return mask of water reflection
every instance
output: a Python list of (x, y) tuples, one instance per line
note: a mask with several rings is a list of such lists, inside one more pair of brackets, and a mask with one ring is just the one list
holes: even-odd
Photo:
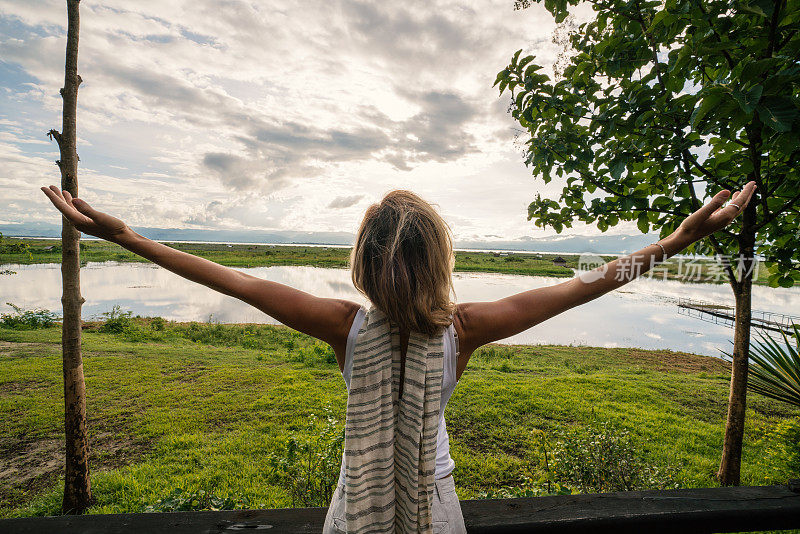
[[(728, 285), (696, 284), (641, 278), (618, 290), (503, 341), (509, 343), (569, 344), (614, 347), (666, 348), (709, 355), (719, 355), (719, 349), (729, 350), (732, 329), (678, 314), (677, 300), (682, 296), (728, 305), (733, 305), (733, 296)], [(85, 298), (84, 317), (96, 317), (117, 305), (138, 315), (160, 316), (176, 321), (203, 321), (277, 323), (269, 316), (239, 301), (183, 279), (154, 264), (108, 263), (89, 263), (82, 271), (82, 291)], [(11, 311), (8, 302), (27, 308), (41, 307), (59, 311), (61, 293), (60, 266), (56, 264), (25, 266), (4, 266), (18, 272), (12, 276), (0, 276), (0, 312)], [(350, 299), (365, 304), (366, 300), (353, 288), (348, 270), (308, 267), (283, 266), (241, 269), (255, 276), (286, 284), (320, 296)], [(565, 279), (496, 274), (456, 273), (453, 280), (459, 302), (495, 300), (518, 292), (558, 283)], [(753, 290), (753, 308), (795, 315), (800, 309), (800, 288), (768, 288), (757, 286)]]

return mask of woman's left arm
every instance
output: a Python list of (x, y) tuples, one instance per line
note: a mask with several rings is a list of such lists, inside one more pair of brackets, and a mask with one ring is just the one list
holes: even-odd
[(598, 268), (559, 284), (523, 292), (492, 302), (477, 302), (461, 304), (457, 308), (455, 323), (462, 344), (459, 372), (463, 371), (470, 354), (481, 345), (512, 336), (578, 305), (584, 304), (626, 284), (647, 271), (655, 264), (681, 251), (693, 243), (727, 226), (746, 207), (755, 189), (755, 182), (750, 182), (739, 192), (734, 193), (729, 204), (723, 207), (731, 191), (721, 190), (705, 205), (685, 219), (676, 231), (659, 242), (626, 256), (614, 260)]
[(286, 285), (261, 279), (242, 272), (178, 250), (146, 238), (133, 231), (123, 221), (105, 213), (96, 210), (83, 200), (71, 197), (69, 193), (52, 186), (42, 190), (65, 217), (80, 231), (115, 243), (187, 279), (243, 301), (257, 308), (286, 325), (328, 343), (333, 347), (338, 359), (343, 355), (350, 324), (359, 306), (355, 303), (344, 300), (318, 297)]

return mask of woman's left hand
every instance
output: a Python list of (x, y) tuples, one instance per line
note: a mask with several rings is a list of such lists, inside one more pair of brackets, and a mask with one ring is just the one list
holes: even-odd
[(708, 236), (730, 224), (747, 206), (756, 188), (755, 181), (750, 181), (740, 191), (733, 193), (728, 204), (724, 205), (731, 192), (728, 190), (719, 191), (707, 204), (693, 213), (683, 221), (673, 235), (681, 241), (688, 245)]

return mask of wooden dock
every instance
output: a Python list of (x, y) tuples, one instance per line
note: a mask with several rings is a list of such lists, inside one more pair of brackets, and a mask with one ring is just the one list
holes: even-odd
[[(717, 324), (733, 327), (735, 322), (735, 310), (732, 306), (716, 304), (711, 302), (680, 298), (678, 303), (679, 313)], [(792, 325), (796, 324), (800, 325), (800, 316), (757, 310), (751, 310), (751, 327), (778, 333), (793, 334)]]

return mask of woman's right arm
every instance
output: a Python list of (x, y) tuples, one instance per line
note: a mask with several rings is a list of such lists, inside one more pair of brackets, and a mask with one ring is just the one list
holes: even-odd
[(472, 352), (482, 345), (515, 335), (576, 306), (586, 303), (626, 284), (650, 269), (654, 264), (680, 252), (694, 242), (705, 237), (726, 226), (745, 208), (755, 189), (755, 182), (750, 182), (740, 192), (734, 193), (728, 206), (722, 207), (730, 192), (726, 190), (719, 192), (710, 202), (688, 217), (674, 233), (659, 242), (663, 248), (654, 244), (627, 256), (616, 259), (600, 267), (565, 282), (516, 294), (493, 302), (478, 302), (459, 304), (454, 319), (455, 326), (459, 337), (460, 356), (458, 364), (457, 377), (462, 373)]
[(350, 325), (358, 309), (358, 304), (344, 300), (318, 297), (286, 285), (262, 279), (193, 255), (172, 248), (144, 237), (133, 231), (121, 220), (96, 210), (80, 199), (73, 199), (67, 191), (62, 192), (54, 186), (41, 189), (65, 217), (80, 231), (115, 243), (187, 279), (246, 302), (286, 325), (330, 344), (342, 366), (344, 359), (344, 352)]

